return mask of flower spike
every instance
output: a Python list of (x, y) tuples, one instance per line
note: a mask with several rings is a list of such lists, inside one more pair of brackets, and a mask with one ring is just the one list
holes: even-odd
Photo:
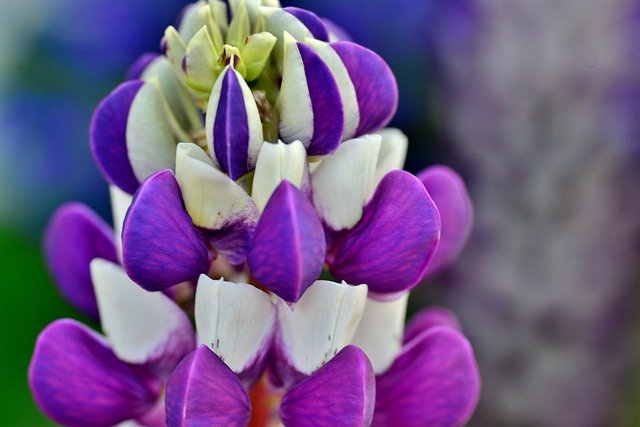
[(310, 202), (303, 193), (287, 181), (283, 181), (272, 195), (261, 216), (256, 229), (254, 240), (248, 256), (248, 265), (255, 278), (263, 285), (286, 301), (295, 303), (310, 285), (318, 278), (322, 269), (326, 248), (326, 243), (322, 226)]

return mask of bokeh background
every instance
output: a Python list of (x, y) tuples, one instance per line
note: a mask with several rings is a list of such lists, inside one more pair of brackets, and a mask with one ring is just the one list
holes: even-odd
[[(640, 425), (640, 319), (639, 290), (640, 172), (640, 0), (536, 0), (291, 0), (284, 4), (309, 8), (346, 28), (354, 40), (377, 51), (388, 61), (399, 80), (401, 105), (393, 124), (407, 132), (411, 141), (407, 167), (413, 173), (434, 162), (452, 165), (466, 178), (476, 209), (476, 224), (468, 246), (454, 267), (418, 291), (410, 304), (413, 310), (430, 303), (454, 308), (474, 346), (483, 379), (482, 399), (471, 424), (479, 426), (575, 426)], [(90, 117), (95, 104), (121, 80), (127, 67), (141, 52), (158, 50), (164, 27), (174, 22), (185, 0), (0, 0), (0, 285), (3, 289), (0, 329), (0, 420), (7, 426), (50, 426), (33, 404), (26, 383), (26, 370), (37, 332), (56, 317), (80, 317), (56, 293), (41, 256), (41, 234), (54, 207), (65, 201), (82, 200), (109, 220), (108, 191), (91, 159), (87, 138)]]

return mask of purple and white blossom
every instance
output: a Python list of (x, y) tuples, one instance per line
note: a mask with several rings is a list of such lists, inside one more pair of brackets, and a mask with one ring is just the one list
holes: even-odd
[[(144, 425), (264, 425), (275, 421), (290, 425), (460, 425), (468, 419), (479, 396), (479, 379), (471, 346), (446, 316), (431, 316), (408, 329), (412, 339), (402, 342), (408, 292), (427, 275), (434, 258), (442, 269), (460, 252), (471, 223), (471, 206), (464, 186), (452, 170), (436, 168), (416, 177), (402, 170), (408, 142), (400, 130), (384, 129), (397, 109), (398, 93), (394, 76), (379, 55), (357, 44), (336, 39), (336, 31), (309, 10), (279, 7), (276, 1), (230, 0), (228, 4), (215, 0), (188, 5), (178, 26), (166, 29), (162, 42), (164, 56), (145, 55), (131, 67), (128, 80), (110, 93), (94, 112), (90, 142), (96, 161), (111, 186), (116, 234), (86, 212), (67, 226), (54, 219), (47, 240), (53, 271), (69, 298), (100, 320), (105, 339), (75, 323), (63, 320), (47, 328), (38, 342), (31, 367), (31, 388), (41, 408), (55, 421), (78, 426), (95, 411), (99, 415), (83, 425), (112, 425), (129, 419)], [(79, 362), (67, 366), (54, 337), (74, 342)], [(74, 258), (56, 256), (68, 229), (73, 231)], [(86, 374), (78, 386), (65, 391), (59, 372), (73, 378)], [(86, 404), (83, 388), (94, 394), (94, 405)], [(115, 369), (113, 381), (106, 381), (109, 369)], [(195, 335), (188, 319), (195, 318)]]

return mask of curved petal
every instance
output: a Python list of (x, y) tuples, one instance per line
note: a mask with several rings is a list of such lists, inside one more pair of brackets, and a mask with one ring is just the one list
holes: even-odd
[(375, 185), (377, 186), (384, 176), (389, 172), (393, 170), (402, 170), (406, 159), (408, 144), (408, 138), (403, 132), (398, 129), (392, 128), (386, 128), (376, 132), (381, 138), (380, 150), (376, 167)]
[(282, 58), (284, 50), (284, 33), (287, 32), (297, 40), (302, 41), (309, 37), (313, 36), (307, 27), (296, 17), (292, 14), (279, 7), (260, 6), (259, 11), (264, 20), (264, 30), (267, 31), (277, 37), (277, 41), (275, 49), (275, 58)]
[(46, 230), (44, 240), (45, 256), (51, 272), (62, 294), (69, 301), (83, 313), (95, 319), (99, 319), (99, 314), (92, 283), (89, 266), (92, 259), (97, 258), (102, 258), (118, 263), (118, 259), (113, 232), (104, 221), (85, 205), (78, 203), (68, 203), (59, 207), (51, 218)]
[(405, 344), (409, 342), (431, 328), (439, 326), (444, 326), (461, 331), (461, 325), (456, 315), (448, 309), (443, 307), (430, 307), (427, 309), (422, 310), (411, 318), (404, 331), (403, 343)]
[(257, 226), (253, 243), (248, 255), (248, 265), (254, 277), (263, 285), (286, 301), (296, 302), (305, 291), (319, 276), (322, 269), (326, 248), (326, 243), (322, 226), (311, 204), (304, 194), (288, 181), (283, 181), (276, 189), (266, 206)]
[(336, 356), (309, 377), (294, 385), (284, 396), (279, 410), (281, 418), (285, 426), (369, 426), (372, 420), (375, 401), (375, 379), (371, 365), (364, 352), (357, 347), (350, 345), (341, 350)]
[(333, 155), (323, 160), (321, 164), (315, 169), (312, 175), (313, 204), (326, 225), (335, 231), (351, 228), (356, 225), (362, 216), (364, 205), (373, 193), (375, 170), (380, 144), (380, 137), (376, 135), (369, 135), (343, 142)]
[(123, 361), (134, 364), (145, 365), (161, 378), (167, 377), (184, 356), (195, 348), (195, 336), (190, 320), (178, 305), (161, 292), (153, 293), (144, 290), (131, 280), (120, 266), (101, 259), (94, 259), (91, 264), (91, 272), (100, 312), (102, 329), (109, 340), (116, 355)]
[(83, 325), (73, 320), (63, 319), (52, 323), (39, 335), (29, 369), (29, 384), (34, 397), (41, 410), (55, 422), (68, 426), (90, 426), (103, 427), (141, 416), (154, 406), (160, 391), (160, 385), (140, 370), (119, 360), (108, 346), (104, 339)]
[(142, 75), (147, 67), (156, 59), (160, 56), (156, 53), (148, 52), (141, 55), (130, 67), (127, 71), (125, 76), (125, 80), (134, 80), (141, 79)]
[(312, 34), (315, 39), (327, 42), (329, 41), (329, 34), (323, 21), (315, 14), (305, 9), (294, 7), (286, 7), (282, 9), (296, 17), (299, 21), (303, 23)]
[(464, 424), (472, 414), (479, 397), (480, 383), (478, 370), (470, 344), (458, 331), (445, 327), (434, 327), (408, 344), (388, 372), (376, 378), (376, 403), (373, 426), (381, 426), (400, 425), (409, 427), (431, 425), (456, 426)]
[(209, 253), (203, 237), (193, 226), (191, 219), (184, 210), (180, 190), (172, 171), (161, 171), (149, 178), (136, 193), (123, 225), (123, 252), (124, 266), (129, 276), (142, 287), (150, 291), (160, 291), (184, 281), (195, 279), (209, 269)]
[(213, 88), (207, 109), (206, 120), (206, 134), (209, 150), (213, 155), (223, 171), (235, 181), (254, 169), (260, 148), (263, 142), (262, 125), (257, 105), (251, 91), (241, 75), (229, 64), (218, 78)]
[(311, 47), (316, 52), (329, 68), (337, 84), (341, 98), (344, 115), (344, 126), (342, 140), (350, 139), (355, 135), (360, 119), (359, 106), (355, 88), (347, 69), (339, 56), (330, 44), (318, 40), (310, 39), (305, 39), (305, 43)]
[(306, 152), (304, 147), (300, 141), (295, 141), (289, 144), (285, 144), (280, 140), (276, 144), (268, 143), (263, 144), (256, 165), (251, 196), (259, 210), (263, 211), (269, 199), (277, 187), (283, 180), (287, 180), (297, 187), (304, 191), (309, 184), (309, 173)]
[(128, 117), (134, 100), (144, 85), (144, 81), (132, 80), (121, 84), (108, 95), (97, 107), (92, 118), (90, 128), (90, 142), (94, 158), (98, 166), (107, 180), (129, 194), (133, 194), (141, 183), (135, 174), (130, 161), (127, 146), (127, 127)]
[(192, 352), (180, 363), (171, 376), (168, 382), (166, 392), (166, 398), (167, 426), (172, 427), (203, 426), (235, 426), (242, 427), (246, 426), (250, 418), (250, 402), (247, 394), (237, 377), (222, 360), (208, 348), (202, 345)]
[(341, 41), (330, 44), (340, 57), (347, 69), (355, 88), (358, 100), (360, 120), (358, 127), (355, 133), (356, 136), (372, 132), (385, 126), (392, 118), (397, 110), (398, 100), (398, 92), (397, 83), (393, 74), (389, 67), (383, 59), (372, 51), (354, 43), (345, 41)]
[(437, 165), (428, 168), (421, 172), (418, 176), (435, 203), (440, 215), (442, 231), (440, 240), (432, 261), (426, 271), (424, 277), (431, 277), (446, 268), (453, 263), (463, 248), (471, 231), (473, 220), (473, 206), (465, 185), (461, 177), (455, 171), (445, 166)]
[(226, 282), (222, 280), (214, 280), (202, 274), (198, 282), (195, 304), (195, 319), (199, 343), (209, 346), (240, 378), (247, 387), (251, 386), (261, 375), (266, 364), (275, 324), (275, 310), (269, 295), (255, 287), (247, 284)]
[(417, 178), (404, 171), (392, 171), (384, 177), (365, 209), (361, 220), (353, 229), (349, 231), (330, 248), (327, 260), (331, 272), (340, 279), (353, 283), (366, 283), (371, 291), (378, 293), (394, 293), (411, 289), (419, 282), (434, 253), (440, 234), (440, 221), (436, 207), (421, 183)]
[(400, 352), (402, 347), (402, 340), (408, 297), (408, 292), (393, 301), (379, 301), (371, 298), (367, 298), (362, 318), (351, 343), (362, 349), (367, 355), (372, 364), (375, 373), (378, 374), (387, 370)]
[(180, 187), (186, 210), (196, 226), (205, 229), (207, 237), (211, 239), (215, 248), (226, 260), (235, 265), (241, 264), (245, 261), (259, 217), (259, 213), (251, 197), (227, 175), (217, 169), (206, 153), (197, 145), (189, 143), (182, 143), (178, 145), (176, 160), (176, 177)]
[(279, 132), (283, 141), (288, 142), (299, 140), (306, 146), (309, 156), (318, 156), (330, 154), (337, 149), (341, 141), (344, 127), (344, 115), (341, 97), (337, 84), (329, 68), (315, 51), (308, 46), (294, 40), (289, 34), (285, 33), (284, 44), (285, 48), (281, 90), (278, 99), (280, 110)]
[(366, 285), (352, 286), (342, 282), (342, 284), (321, 280), (313, 284), (296, 304), (293, 309), (282, 300), (277, 303), (279, 329), (276, 332), (273, 358), (275, 373), (286, 387), (302, 377), (309, 375), (333, 357), (339, 351), (351, 342), (355, 333), (363, 313), (367, 291)]

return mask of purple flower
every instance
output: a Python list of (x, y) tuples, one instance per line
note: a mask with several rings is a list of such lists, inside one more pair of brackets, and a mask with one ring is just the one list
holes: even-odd
[[(66, 296), (100, 321), (106, 339), (66, 320), (46, 328), (37, 345), (30, 376), (33, 393), (42, 409), (55, 421), (79, 426), (95, 412), (94, 425), (109, 425), (130, 419), (145, 425), (246, 425), (266, 404), (265, 416), (288, 425), (349, 425), (460, 424), (467, 420), (477, 401), (479, 379), (470, 345), (445, 314), (423, 316), (407, 330), (407, 343), (402, 338), (408, 291), (422, 280), (434, 258), (439, 271), (455, 258), (468, 234), (471, 210), (464, 186), (453, 172), (442, 168), (429, 169), (419, 178), (402, 171), (408, 140), (398, 129), (384, 129), (398, 106), (395, 78), (382, 58), (355, 43), (337, 40), (335, 30), (310, 11), (280, 7), (272, 1), (230, 0), (231, 21), (225, 3), (216, 0), (188, 5), (177, 28), (167, 27), (162, 42), (164, 55), (144, 55), (131, 67), (128, 78), (97, 107), (91, 126), (91, 143), (96, 162), (111, 185), (116, 234), (84, 208), (68, 208), (54, 218), (47, 237), (49, 260)], [(75, 364), (66, 366), (58, 339), (75, 350)], [(78, 386), (63, 388), (62, 377), (78, 379)], [(340, 281), (322, 280), (324, 267)], [(61, 250), (70, 243), (72, 257), (64, 257)], [(194, 315), (197, 339), (187, 318)]]

